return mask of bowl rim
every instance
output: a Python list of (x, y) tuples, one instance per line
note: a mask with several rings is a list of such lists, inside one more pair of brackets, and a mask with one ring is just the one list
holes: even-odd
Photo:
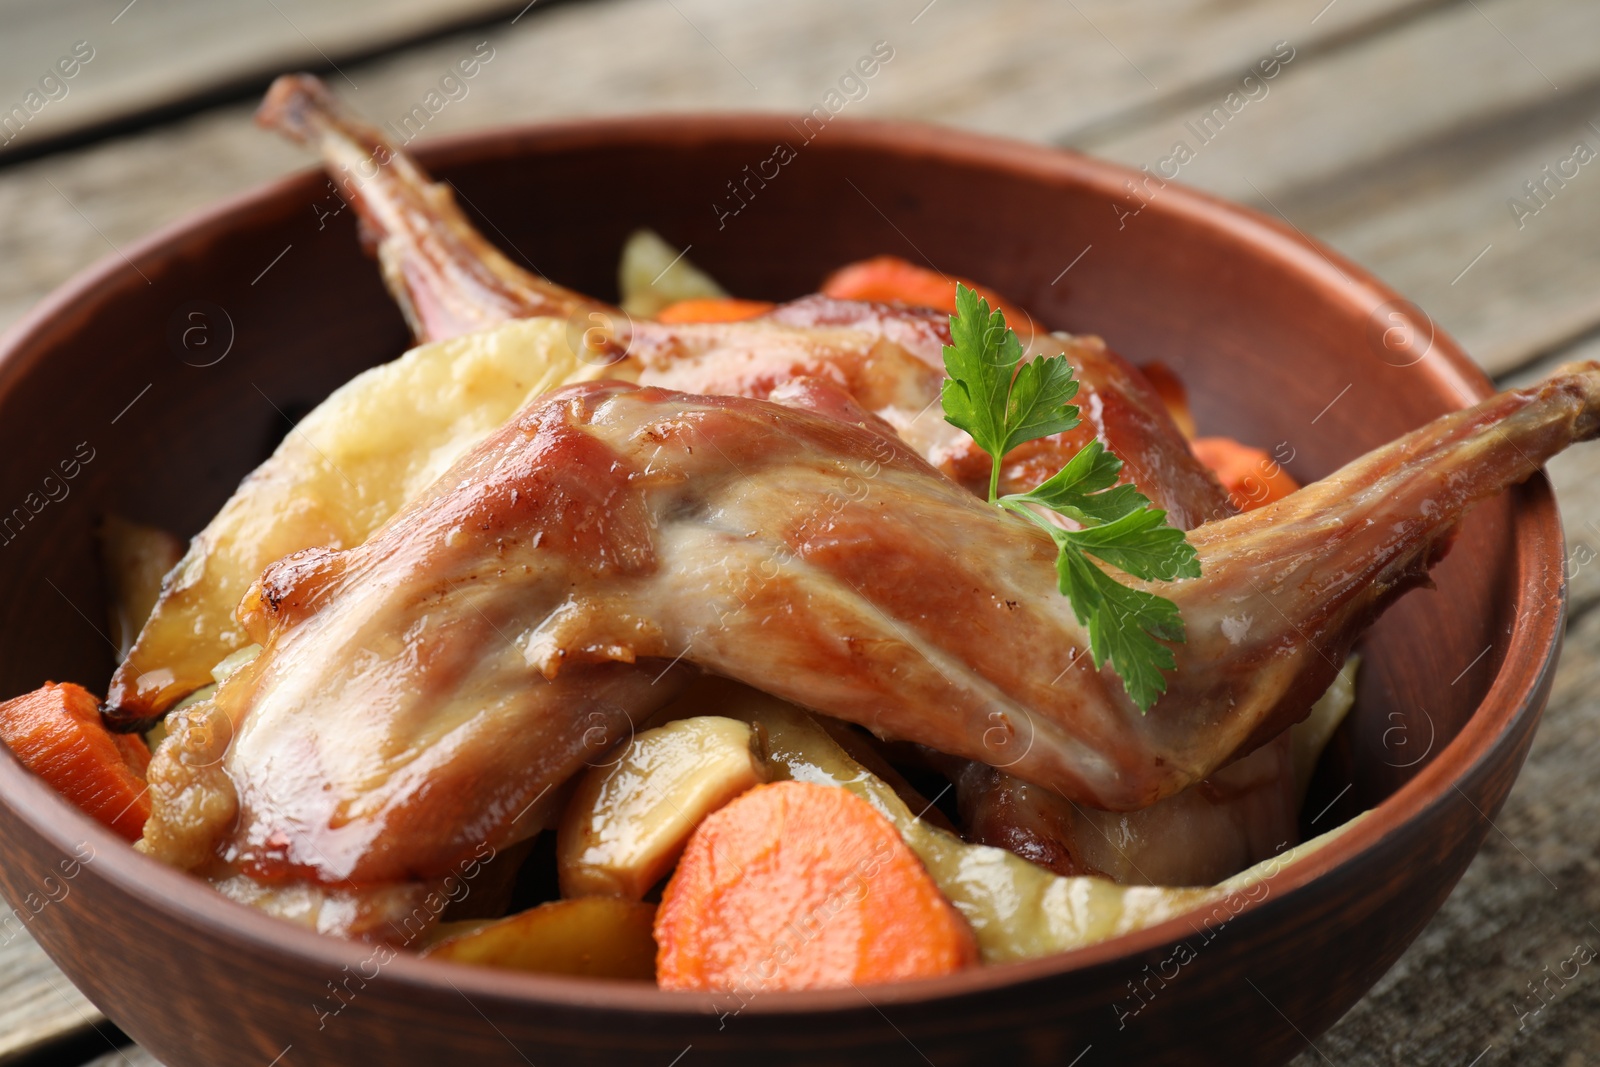
[[(1338, 837), (1265, 878), (1266, 894), (1244, 900), (1234, 917), (1289, 897), (1450, 799), (1450, 790), (1479, 771), (1499, 741), (1542, 712), (1540, 694), (1556, 664), (1566, 613), (1564, 541), (1553, 491), (1541, 473), (1510, 491), (1519, 497), (1512, 519), (1516, 600), (1523, 600), (1555, 569), (1562, 577), (1555, 611), (1520, 613), (1491, 686), (1457, 736), (1406, 783)], [(6, 751), (0, 762), (0, 800), (24, 816), (30, 828), (66, 853), (86, 841), (96, 851), (92, 863), (106, 881), (155, 910), (181, 913), (185, 921), (222, 943), (299, 957), (333, 974), (370, 958), (373, 945), (322, 935), (229, 900), (197, 879), (140, 854), (28, 772)], [(505, 125), (439, 137), (411, 148), (428, 170), (522, 154), (531, 149), (549, 153), (616, 144), (685, 147), (784, 134), (800, 116), (777, 113), (693, 113), (608, 116)], [(286, 174), (184, 216), (102, 258), (55, 289), (0, 336), (0, 396), (45, 354), (46, 339), (66, 311), (140, 282), (135, 264), (170, 257), (201, 233), (225, 231), (234, 215), (319, 186), (325, 172), (313, 167)], [(850, 119), (827, 124), (828, 147), (910, 157), (938, 165), (980, 166), (1047, 181), (1069, 182), (1118, 199), (1142, 171), (1073, 151), (921, 122)], [(779, 1016), (926, 1002), (986, 992), (1138, 956), (1189, 936), (1196, 908), (1159, 923), (1077, 949), (1032, 959), (971, 968), (953, 975), (872, 986), (872, 998), (855, 989), (755, 993), (738, 1013)], [(680, 1017), (714, 1014), (730, 994), (670, 992), (640, 983), (520, 973), (419, 958), (403, 951), (383, 966), (388, 979), (418, 988), (573, 1009), (622, 1010)], [(1334, 298), (1373, 311), (1393, 301), (1413, 305), (1360, 267), (1286, 223), (1175, 181), (1168, 181), (1158, 196), (1167, 212), (1255, 251), (1316, 282)], [(1432, 321), (1433, 345), (1416, 364), (1436, 384), (1450, 388), (1461, 408), (1492, 394), (1491, 381)]]

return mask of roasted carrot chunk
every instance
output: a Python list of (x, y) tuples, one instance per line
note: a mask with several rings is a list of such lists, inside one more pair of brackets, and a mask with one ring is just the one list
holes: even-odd
[(825, 279), (820, 290), (823, 294), (838, 299), (900, 303), (931, 308), (955, 314), (956, 285), (958, 281), (989, 301), (991, 309), (1003, 311), (1008, 324), (1026, 338), (1031, 317), (1019, 307), (989, 288), (971, 281), (918, 266), (898, 257), (883, 255), (849, 264), (837, 270)]
[(1296, 491), (1300, 486), (1269, 453), (1226, 437), (1203, 437), (1190, 442), (1192, 449), (1201, 462), (1213, 471), (1229, 494), (1234, 505), (1241, 511), (1247, 511), (1267, 505)]
[(97, 700), (79, 685), (48, 683), (41, 688), (0, 704), (0, 737), (23, 764), (90, 816), (129, 840), (137, 840), (151, 809), (144, 775), (150, 760), (149, 750), (138, 737), (111, 734), (101, 723)]
[(977, 952), (971, 928), (943, 895), (889, 821), (846, 789), (787, 780), (755, 787), (704, 820), (695, 832), (663, 896), (655, 923), (658, 983), (665, 989), (755, 992), (860, 985), (950, 973), (975, 963)]
[(657, 316), (658, 321), (665, 323), (699, 323), (739, 321), (757, 317), (773, 309), (775, 305), (771, 302), (724, 297), (720, 298), (695, 298), (678, 301), (662, 309)]

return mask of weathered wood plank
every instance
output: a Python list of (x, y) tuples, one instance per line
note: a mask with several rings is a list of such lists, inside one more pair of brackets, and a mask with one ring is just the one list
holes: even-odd
[[(1177, 170), (1182, 179), (1287, 218), (1375, 271), (1427, 310), (1493, 373), (1503, 371), (1600, 323), (1600, 260), (1593, 251), (1600, 236), (1600, 162), (1564, 164), (1568, 177), (1544, 178), (1584, 144), (1581, 154), (1600, 160), (1600, 58), (1591, 43), (1600, 36), (1600, 8), (1587, 0), (1481, 0), (1469, 6), (1446, 8), (1331, 55), (1294, 63), (1255, 101), (1241, 95), (1212, 122), (1217, 132), (1199, 131), (1199, 118), (1224, 105), (1225, 94), (1137, 130), (1088, 142), (1087, 147), (1118, 160)], [(1528, 181), (1547, 181), (1543, 204), (1525, 192)], [(1181, 140), (1195, 155), (1180, 168), (1173, 148)], [(1514, 197), (1528, 206), (1515, 214), (1507, 204)]]
[(168, 105), (225, 86), (245, 84), (286, 68), (322, 65), (438, 29), (521, 7), (515, 0), (347, 0), (333, 5), (312, 0), (276, 0), (269, 4), (236, 0), (168, 0), (140, 5), (137, 0), (56, 0), (48, 5), (21, 0), (0, 0), (0, 73), (0, 157), (67, 134)]
[(107, 1053), (84, 1065), (84, 1067), (162, 1067), (161, 1063), (148, 1052), (138, 1046), (130, 1045)]
[(7, 937), (0, 945), (0, 1064), (9, 1063), (38, 1050), (67, 1033), (79, 1031), (104, 1022), (104, 1018), (55, 966), (22, 927), (20, 920), (7, 925)]
[[(1043, 140), (1210, 84), (1247, 68), (1288, 34), (1306, 48), (1436, 6), (1440, 0), (1339, 0), (1312, 26), (1312, 10), (1274, 0), (1248, 0), (1219, 7), (1208, 0), (1082, 1), (1074, 6), (1039, 0), (982, 3), (818, 0), (806, 4), (730, 7), (717, 0), (605, 0), (531, 12), (514, 26), (504, 22), (345, 70), (361, 90), (333, 81), (363, 111), (380, 122), (397, 121), (433, 88), (449, 66), (484, 41), (495, 53), (461, 100), (451, 102), (427, 125), (426, 134), (515, 121), (609, 112), (731, 108), (803, 111), (819, 104), (851, 65), (879, 39), (892, 43), (896, 57), (842, 114), (908, 117), (948, 122)], [(182, 122), (0, 171), (0, 263), (0, 329), (77, 269), (158, 226), (219, 197), (309, 163), (307, 155), (249, 126), (247, 104), (214, 109)]]

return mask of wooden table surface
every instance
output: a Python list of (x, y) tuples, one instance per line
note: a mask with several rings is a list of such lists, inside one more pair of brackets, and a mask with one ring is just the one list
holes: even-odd
[[(304, 154), (249, 124), (254, 95), (272, 70), (316, 67), (368, 117), (396, 121), (426, 96), (449, 66), (486, 42), (494, 54), (463, 97), (430, 118), (424, 136), (503, 123), (603, 113), (713, 109), (803, 111), (819, 104), (857, 58), (885, 40), (895, 55), (844, 115), (924, 119), (1075, 148), (1153, 168), (1183, 140), (1194, 150), (1179, 179), (1275, 214), (1368, 267), (1422, 307), (1502, 383), (1519, 383), (1564, 360), (1600, 356), (1600, 3), (1588, 0), (804, 0), (780, 5), (724, 0), (410, 1), (200, 0), (29, 3), (0, 0), (0, 118), (81, 42), (94, 54), (20, 128), (0, 132), (0, 328), (76, 271), (150, 230), (224, 196), (310, 163)], [(1481, 854), (1432, 924), (1377, 988), (1295, 1063), (1467, 1065), (1600, 1063), (1600, 979), (1590, 967), (1541, 1002), (1528, 992), (1582, 943), (1600, 949), (1600, 752), (1600, 449), (1574, 449), (1552, 464), (1572, 552), (1569, 637), (1550, 706), (1527, 767)], [(0, 1063), (153, 1064), (122, 1039), (23, 935), (0, 947)], [(1281, 72), (1269, 82), (1241, 83), (1249, 67), (1276, 53)], [(1191, 126), (1220, 106), (1227, 121), (1203, 143)]]

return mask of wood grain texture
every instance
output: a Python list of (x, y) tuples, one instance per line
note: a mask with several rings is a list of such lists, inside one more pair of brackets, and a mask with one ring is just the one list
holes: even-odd
[[(1439, 9), (1392, 31), (1304, 63), (1298, 57), (1258, 100), (1247, 102), (1210, 142), (1202, 142), (1192, 127), (1225, 93), (1145, 127), (1083, 143), (1083, 147), (1126, 163), (1158, 165), (1181, 139), (1195, 149), (1195, 159), (1181, 168), (1180, 179), (1283, 217), (1372, 269), (1421, 306), (1493, 374), (1503, 372), (1600, 323), (1600, 277), (1594, 252), (1600, 231), (1600, 63), (1591, 42), (1600, 34), (1600, 8), (1586, 0), (1478, 0), (1474, 4)], [(1544, 207), (1522, 188), (1571, 157), (1580, 141), (1596, 154), (1595, 163), (1570, 165), (1570, 177), (1550, 180)], [(1507, 205), (1515, 196), (1537, 212), (1519, 217)]]
[(1600, 837), (1593, 769), (1600, 760), (1600, 719), (1593, 696), (1600, 687), (1600, 612), (1590, 611), (1572, 624), (1554, 691), (1528, 761), (1483, 848), (1454, 893), (1411, 949), (1360, 1004), (1294, 1062), (1294, 1067), (1335, 1064), (1341, 1067), (1462, 1067), (1487, 1050), (1481, 1064), (1536, 1064), (1566, 1067), (1590, 1063), (1600, 1035), (1600, 979), (1593, 973), (1597, 963), (1570, 964), (1579, 945), (1600, 953)]
[(56, 967), (25, 931), (25, 925), (19, 917), (7, 921), (0, 945), (0, 1064), (9, 1063), (49, 1045), (63, 1034), (77, 1032), (104, 1023), (104, 1018)]
[[(1103, 0), (1064, 5), (1046, 0), (937, 1), (918, 17), (924, 2), (823, 0), (791, 5), (731, 4), (718, 0), (591, 0), (433, 42), (385, 59), (346, 68), (359, 92), (334, 77), (334, 85), (375, 122), (397, 122), (426, 97), (452, 65), (486, 41), (495, 56), (468, 85), (465, 98), (447, 103), (427, 124), (424, 136), (506, 123), (598, 114), (709, 109), (802, 112), (821, 105), (852, 65), (882, 39), (896, 49), (893, 57), (842, 117), (898, 117), (938, 121), (1043, 141), (1231, 78), (1287, 34), (1307, 48), (1437, 4), (1420, 0), (1340, 0), (1314, 25), (1279, 0), (1245, 0), (1220, 6), (1207, 0), (1150, 0), (1134, 7)], [(0, 277), (0, 328), (72, 273), (154, 228), (227, 194), (310, 163), (308, 155), (249, 125), (250, 104), (217, 108), (173, 124), (0, 171), (0, 260), (14, 265)], [(172, 55), (160, 45), (149, 54), (154, 63)]]
[[(342, 0), (338, 3), (296, 0), (254, 3), (243, 0), (120, 0), (113, 4), (83, 0), (53, 0), (48, 4), (19, 0), (0, 0), (0, 72), (0, 120), (16, 104), (27, 108), (25, 119), (0, 130), (0, 159), (48, 140), (265, 77), (291, 67), (320, 66), (441, 28), (521, 8), (509, 0)], [(87, 47), (75, 54), (93, 57), (65, 80), (54, 65), (82, 41)], [(344, 82), (346, 89), (359, 90), (354, 79)], [(56, 82), (39, 83), (54, 71)]]

